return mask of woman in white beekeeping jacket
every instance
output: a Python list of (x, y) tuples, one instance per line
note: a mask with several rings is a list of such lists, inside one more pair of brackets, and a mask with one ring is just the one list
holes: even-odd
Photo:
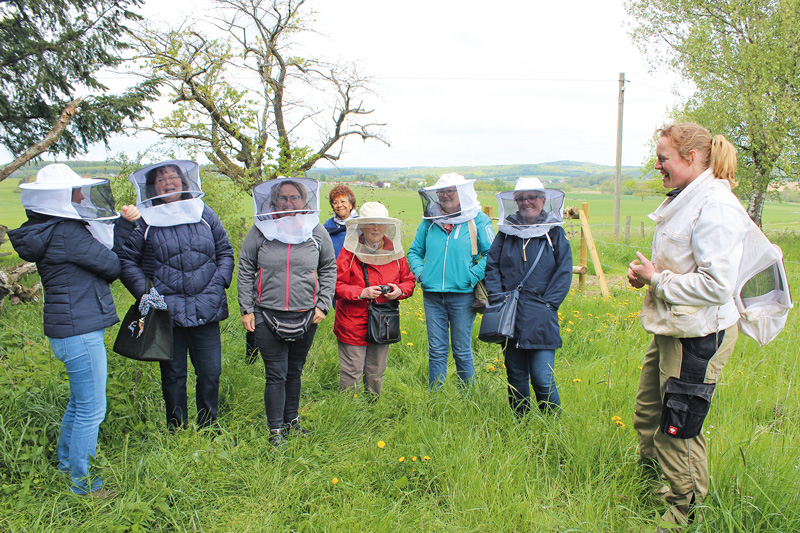
[(751, 221), (732, 191), (736, 166), (736, 150), (722, 135), (711, 136), (708, 130), (694, 123), (673, 123), (658, 130), (656, 170), (661, 171), (664, 187), (671, 189), (666, 200), (650, 216), (656, 223), (650, 260), (638, 252), (628, 271), (629, 284), (647, 289), (640, 317), (645, 330), (654, 335), (645, 354), (636, 400), (634, 424), (637, 431), (641, 462), (655, 473), (663, 472), (671, 489), (664, 495), (668, 508), (661, 520), (682, 526), (699, 519), (695, 511), (706, 495), (709, 481), (706, 446), (702, 425), (709, 410), (716, 383), (733, 350), (738, 335), (737, 324), (739, 317), (733, 298), (743, 252), (743, 243)]

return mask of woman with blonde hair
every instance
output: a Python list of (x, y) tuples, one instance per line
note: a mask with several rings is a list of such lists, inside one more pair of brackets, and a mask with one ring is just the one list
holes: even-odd
[(654, 335), (645, 354), (636, 400), (634, 422), (639, 441), (640, 458), (643, 464), (658, 473), (660, 467), (670, 486), (664, 497), (669, 506), (661, 521), (683, 526), (699, 519), (695, 510), (707, 493), (709, 479), (705, 439), (701, 427), (709, 410), (716, 383), (733, 350), (738, 335), (737, 324), (739, 317), (733, 298), (743, 252), (743, 241), (751, 222), (739, 201), (731, 191), (736, 168), (736, 149), (721, 135), (711, 136), (708, 130), (695, 123), (673, 123), (658, 130), (656, 170), (661, 172), (664, 186), (670, 189), (664, 202), (650, 216), (656, 223), (650, 261), (641, 253), (629, 264), (628, 279), (633, 288), (647, 287), (640, 317), (645, 330)]

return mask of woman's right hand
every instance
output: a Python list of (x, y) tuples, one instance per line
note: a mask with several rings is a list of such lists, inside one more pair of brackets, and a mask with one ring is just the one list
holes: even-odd
[(374, 299), (381, 295), (382, 293), (379, 286), (371, 286), (363, 289), (359, 297), (364, 300), (369, 299)]
[(246, 330), (250, 332), (254, 332), (254, 313), (249, 313), (242, 316), (242, 322)]

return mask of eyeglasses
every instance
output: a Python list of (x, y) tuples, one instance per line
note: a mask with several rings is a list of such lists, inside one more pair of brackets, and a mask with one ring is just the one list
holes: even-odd
[(180, 181), (180, 176), (174, 175), (163, 175), (156, 178), (155, 183), (162, 185), (168, 182)]
[(278, 202), (283, 203), (291, 203), (293, 204), (298, 202), (303, 198), (299, 195), (292, 195), (288, 196), (278, 196), (277, 198)]
[(436, 193), (438, 197), (445, 196), (452, 196), (457, 194), (457, 190), (453, 189), (441, 189), (443, 190), (438, 190)]
[(536, 200), (542, 199), (542, 200), (546, 198), (546, 196), (541, 194), (534, 194), (530, 195), (527, 195), (516, 197), (515, 200), (518, 203), (522, 203), (526, 201), (533, 203)]

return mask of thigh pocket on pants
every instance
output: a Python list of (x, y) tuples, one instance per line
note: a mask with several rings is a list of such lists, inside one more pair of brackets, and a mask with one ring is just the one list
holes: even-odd
[(709, 411), (715, 387), (714, 383), (692, 383), (673, 377), (664, 382), (664, 400), (660, 425), (661, 432), (671, 437), (685, 439), (693, 438), (701, 433), (703, 423)]

